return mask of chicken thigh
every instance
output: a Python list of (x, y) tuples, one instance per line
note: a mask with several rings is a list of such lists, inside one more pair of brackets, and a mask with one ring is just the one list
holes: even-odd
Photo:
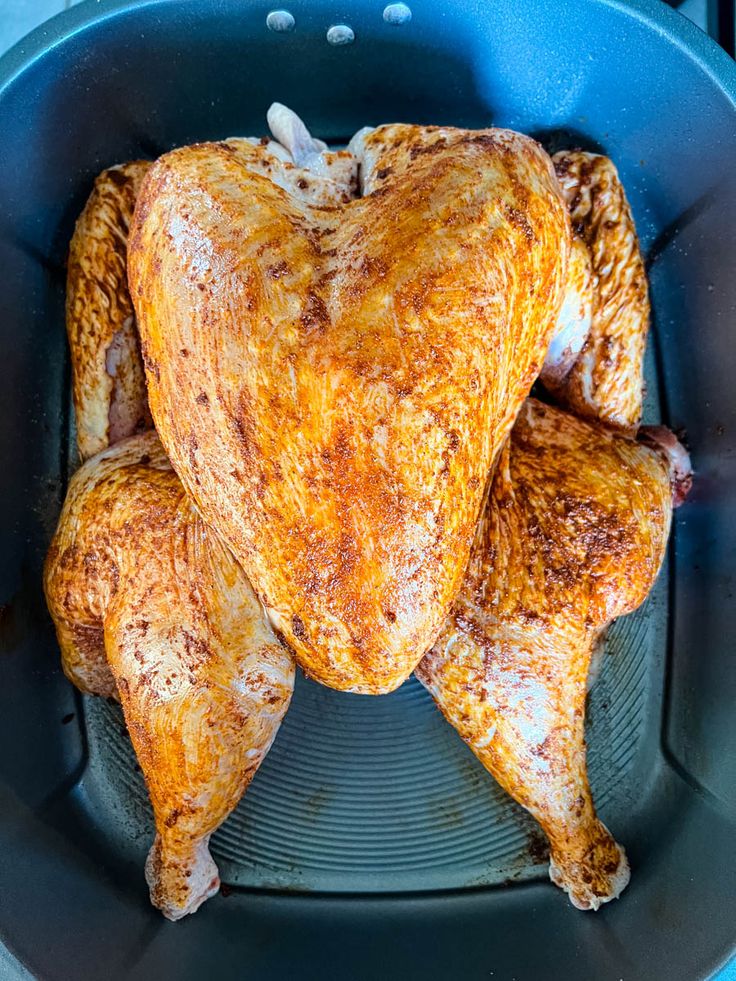
[[(389, 692), (405, 680), (434, 639), (461, 583), (489, 469), (544, 359), (561, 305), (571, 236), (569, 220), (550, 159), (534, 140), (506, 131), (393, 125), (363, 132), (350, 146), (360, 165), (364, 196), (331, 206), (310, 202), (290, 189), (313, 184), (317, 177), (261, 146), (237, 140), (182, 148), (159, 158), (144, 182), (130, 233), (129, 278), (142, 341), (152, 415), (173, 465), (202, 514), (226, 539), (307, 675), (335, 688), (367, 693)], [(309, 162), (323, 147), (279, 111), (276, 126), (293, 148), (293, 161)]]

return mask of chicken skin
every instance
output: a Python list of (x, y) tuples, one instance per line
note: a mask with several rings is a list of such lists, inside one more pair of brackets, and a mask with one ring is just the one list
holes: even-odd
[[(328, 207), (315, 205), (284, 187), (312, 183), (315, 175), (246, 140), (177, 149), (156, 161), (144, 182), (131, 227), (128, 275), (142, 341), (152, 416), (174, 467), (205, 519), (217, 529), (247, 573), (277, 630), (287, 639), (306, 674), (334, 688), (373, 694), (391, 691), (404, 681), (436, 636), (461, 583), (490, 468), (545, 357), (562, 302), (571, 236), (569, 220), (550, 159), (534, 140), (506, 131), (393, 125), (362, 132), (350, 148), (360, 165), (364, 196)], [(283, 137), (302, 147), (311, 152), (304, 132), (293, 128)]]

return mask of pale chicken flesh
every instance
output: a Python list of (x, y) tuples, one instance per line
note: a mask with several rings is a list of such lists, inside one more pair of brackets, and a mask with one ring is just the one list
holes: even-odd
[(435, 638), (461, 582), (490, 467), (543, 361), (561, 305), (571, 238), (569, 220), (549, 157), (534, 141), (512, 132), (395, 125), (364, 132), (353, 145), (368, 195), (325, 207), (292, 190), (317, 178), (262, 146), (238, 140), (182, 148), (157, 160), (144, 183), (130, 233), (129, 278), (142, 341), (152, 415), (173, 465), (206, 519), (221, 533), (246, 571), (276, 628), (288, 640), (306, 674), (332, 687), (366, 693), (388, 692), (404, 681)]

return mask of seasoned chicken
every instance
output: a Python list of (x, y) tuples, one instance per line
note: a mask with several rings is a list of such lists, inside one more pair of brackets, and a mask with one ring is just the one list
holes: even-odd
[(129, 438), (89, 460), (73, 477), (45, 567), (45, 592), (56, 627), (66, 674), (81, 691), (120, 698), (127, 726), (152, 799), (157, 834), (145, 868), (153, 902), (171, 920), (192, 912), (219, 888), (218, 871), (208, 851), (209, 837), (234, 808), (267, 753), (290, 701), (294, 680), (293, 658), (274, 636), (242, 570), (214, 531), (208, 528), (188, 500), (153, 431)]
[[(654, 426), (640, 445), (528, 399), (499, 459), (498, 452), (544, 359), (544, 384), (572, 409), (631, 432), (640, 414), (641, 363), (648, 312), (633, 224), (612, 163), (575, 152), (555, 157), (562, 193), (543, 150), (517, 133), (400, 126), (360, 130), (346, 151), (329, 152), (287, 108), (274, 103), (267, 116), (275, 140), (235, 139), (176, 150), (154, 165), (128, 164), (102, 174), (75, 232), (70, 263), (68, 317), (81, 455), (85, 456), (150, 423), (135, 320), (124, 278), (128, 225), (140, 187), (130, 252), (130, 280), (142, 336), (152, 410), (182, 484), (153, 432), (127, 439), (88, 462), (73, 480), (47, 562), (45, 584), (67, 674), (82, 690), (119, 698), (153, 801), (157, 835), (146, 866), (153, 901), (173, 920), (195, 910), (219, 885), (207, 840), (241, 796), (277, 731), (293, 688), (293, 659), (272, 633), (242, 568), (247, 569), (275, 627), (290, 641), (307, 673), (337, 688), (378, 693), (398, 686), (438, 634), (417, 673), (490, 772), (539, 819), (552, 845), (551, 875), (579, 906), (595, 908), (621, 891), (629, 877), (625, 856), (595, 815), (585, 772), (583, 724), (585, 685), (592, 648), (608, 621), (642, 602), (660, 566), (671, 513), (670, 480), (679, 499), (687, 492), (689, 460), (669, 432)], [(497, 459), (490, 497), (476, 529), (487, 473)]]
[(585, 768), (584, 713), (590, 654), (610, 621), (634, 610), (647, 597), (664, 557), (672, 511), (671, 473), (665, 454), (529, 398), (499, 459), (463, 587), (432, 651), (415, 672), (447, 718), (498, 782), (537, 819), (550, 841), (550, 876), (580, 909), (592, 909), (617, 896), (629, 880), (626, 857), (595, 813)]
[(128, 277), (141, 334), (152, 415), (173, 465), (203, 516), (226, 540), (306, 673), (331, 687), (371, 694), (398, 687), (434, 640), (461, 582), (490, 467), (544, 359), (562, 303), (571, 235), (568, 215), (550, 160), (535, 142), (514, 132), (394, 125), (362, 132), (350, 147), (361, 166), (363, 197), (328, 205), (311, 202), (305, 193), (319, 177), (302, 167), (326, 152), (279, 106), (269, 117), (290, 148), (289, 160), (266, 145), (237, 140), (186, 147), (168, 154), (154, 164), (143, 186), (131, 229)]
[(600, 420), (608, 425), (634, 434), (641, 418), (643, 387), (643, 360), (650, 312), (646, 276), (632, 215), (615, 166), (608, 157), (580, 151), (560, 151), (553, 158), (560, 185), (568, 205), (574, 234), (568, 286), (555, 338), (549, 352), (540, 378), (556, 400), (580, 417)]
[(125, 437), (152, 426), (147, 400), (144, 374), (132, 304), (127, 287), (127, 251), (128, 229), (141, 183), (151, 164), (145, 161), (135, 161), (103, 171), (96, 180), (93, 191), (76, 225), (69, 252), (66, 313), (68, 337), (71, 351), (72, 383), (79, 452), (83, 460)]

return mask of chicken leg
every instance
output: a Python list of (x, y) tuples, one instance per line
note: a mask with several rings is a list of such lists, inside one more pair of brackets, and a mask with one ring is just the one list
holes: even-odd
[(219, 888), (219, 878), (207, 846), (212, 833), (236, 805), (269, 748), (289, 703), (294, 683), (294, 660), (273, 634), (243, 572), (217, 536), (189, 502), (153, 431), (126, 439), (87, 462), (74, 476), (46, 562), (44, 583), (48, 605), (57, 628), (65, 672), (82, 691), (119, 697), (128, 729), (150, 793), (157, 833), (145, 868), (153, 902), (172, 920), (190, 913)]
[(593, 909), (618, 895), (629, 879), (624, 853), (595, 815), (585, 768), (584, 717), (587, 675), (592, 651), (602, 632), (614, 618), (633, 611), (648, 595), (664, 556), (672, 510), (671, 474), (664, 454), (529, 398), (499, 461), (462, 589), (432, 651), (425, 657), (416, 672), (447, 718), (498, 782), (539, 821), (551, 846), (550, 876), (580, 909)]

